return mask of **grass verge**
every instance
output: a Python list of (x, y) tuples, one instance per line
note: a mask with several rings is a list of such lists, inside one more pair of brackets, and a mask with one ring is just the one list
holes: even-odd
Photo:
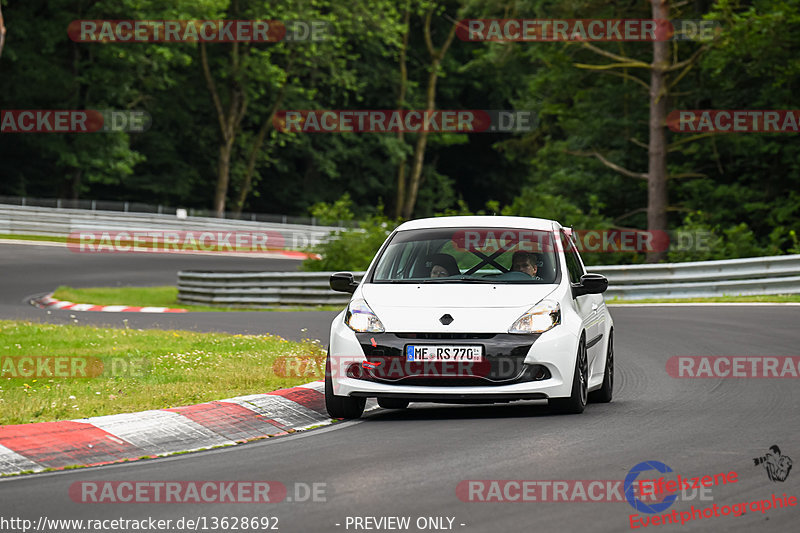
[(759, 302), (768, 303), (791, 303), (800, 302), (800, 294), (790, 294), (788, 295), (761, 295), (739, 296), (726, 296), (702, 298), (673, 298), (632, 300), (610, 299), (606, 303), (615, 304), (663, 303), (755, 303)]
[[(0, 321), (0, 424), (16, 424), (71, 419), (187, 405), (255, 393), (263, 393), (320, 379), (318, 361), (324, 360), (325, 351), (317, 341), (294, 342), (270, 335), (239, 335), (177, 331), (119, 329), (43, 324), (21, 321)], [(293, 373), (281, 371), (286, 360), (315, 362), (304, 375), (289, 377)], [(35, 366), (37, 375), (21, 376), (31, 372)], [(59, 361), (69, 360), (59, 368)]]
[[(229, 308), (182, 304), (177, 301), (177, 288), (171, 286), (142, 288), (138, 287), (92, 288), (77, 289), (61, 285), (54, 293), (54, 298), (77, 303), (89, 303), (99, 305), (120, 305), (183, 308), (193, 311), (241, 311), (245, 310), (296, 311), (321, 310), (326, 311), (340, 311), (342, 306), (290, 307), (277, 307), (266, 309)], [(783, 295), (724, 296), (705, 298), (673, 298), (633, 300), (609, 299), (606, 303), (615, 304), (663, 303), (745, 303), (752, 302), (775, 303), (800, 303), (800, 294)]]
[(177, 301), (178, 288), (173, 286), (149, 287), (80, 288), (59, 286), (53, 294), (54, 298), (75, 303), (85, 303), (99, 305), (120, 305), (150, 307), (158, 307), (181, 308), (193, 311), (318, 311), (340, 311), (343, 306), (276, 307), (265, 309), (254, 309), (221, 307), (181, 304)]
[(6, 234), (0, 234), (0, 239), (2, 239), (32, 241), (54, 242), (61, 243), (67, 243), (67, 237), (57, 236), (35, 235)]

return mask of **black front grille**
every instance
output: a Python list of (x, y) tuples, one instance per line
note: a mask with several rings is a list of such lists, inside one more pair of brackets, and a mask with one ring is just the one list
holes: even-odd
[(394, 383), (401, 383), (405, 386), (423, 386), (448, 387), (471, 386), (502, 385), (525, 382), (536, 381), (543, 381), (552, 377), (550, 371), (545, 367), (541, 365), (521, 365), (519, 373), (512, 378), (501, 381), (493, 380), (483, 377), (457, 377), (444, 379), (440, 378), (410, 377)]
[(407, 378), (396, 383), (402, 384), (404, 386), (422, 386), (445, 387), (474, 386), (496, 385), (513, 383), (513, 381), (500, 383), (481, 378), (462, 377), (464, 378), (441, 379), (439, 378)]
[(396, 333), (395, 336), (402, 339), (411, 339), (434, 340), (440, 339), (449, 340), (487, 339), (491, 339), (495, 337), (495, 334), (489, 333), (447, 333), (444, 332), (440, 333)]
[[(522, 381), (539, 380), (543, 377), (534, 377), (529, 366), (523, 363), (528, 351), (539, 335), (488, 334), (480, 333), (387, 333), (378, 334), (357, 333), (357, 337), (368, 362), (363, 378), (385, 383), (426, 386), (452, 386), (503, 385)], [(483, 347), (484, 359), (481, 363), (451, 363), (448, 367), (445, 363), (407, 361), (404, 348), (411, 344), (436, 344), (436, 341), (454, 345), (474, 345), (479, 344)]]

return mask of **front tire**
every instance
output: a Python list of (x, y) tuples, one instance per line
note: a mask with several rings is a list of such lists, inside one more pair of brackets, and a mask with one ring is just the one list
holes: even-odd
[(613, 329), (609, 331), (609, 335), (603, 383), (600, 389), (589, 393), (589, 401), (596, 403), (607, 403), (612, 401), (614, 376), (614, 362), (613, 339)]
[(358, 398), (334, 395), (332, 382), (330, 353), (328, 353), (326, 360), (325, 385), (325, 399), (326, 409), (328, 413), (332, 418), (343, 419), (359, 419), (363, 413), (366, 402), (366, 398)]
[(572, 385), (571, 395), (567, 398), (554, 398), (549, 400), (548, 403), (555, 412), (566, 414), (578, 414), (583, 412), (587, 402), (588, 372), (588, 360), (585, 339), (582, 335), (579, 343)]

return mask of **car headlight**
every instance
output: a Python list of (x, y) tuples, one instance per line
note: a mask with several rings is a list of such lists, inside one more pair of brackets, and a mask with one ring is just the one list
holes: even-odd
[(559, 303), (552, 300), (543, 300), (530, 309), (513, 323), (507, 333), (518, 334), (523, 334), (542, 333), (552, 328), (561, 323), (561, 312)]
[(381, 333), (385, 331), (384, 326), (378, 318), (363, 299), (358, 299), (351, 302), (348, 306), (345, 317), (345, 323), (353, 330), (359, 332)]

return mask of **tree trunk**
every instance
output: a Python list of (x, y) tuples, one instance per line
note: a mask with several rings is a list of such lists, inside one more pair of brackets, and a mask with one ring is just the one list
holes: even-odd
[(80, 198), (80, 193), (83, 171), (83, 170), (79, 168), (74, 170), (70, 186), (71, 192), (71, 199), (76, 201)]
[(233, 42), (231, 56), (232, 64), (231, 81), (229, 87), (230, 102), (227, 113), (223, 108), (222, 102), (211, 73), (207, 55), (205, 43), (200, 44), (201, 63), (205, 79), (214, 104), (220, 129), (221, 139), (219, 155), (217, 178), (213, 207), (215, 217), (224, 218), (227, 194), (230, 178), (230, 159), (236, 137), (239, 131), (241, 122), (246, 112), (248, 103), (246, 95), (238, 80), (240, 58), (239, 53), (239, 43)]
[(217, 174), (218, 178), (215, 192), (214, 203), (214, 213), (217, 218), (224, 218), (230, 171), (230, 162), (233, 145), (233, 138), (220, 145), (219, 153), (218, 170)]
[(252, 179), (255, 172), (255, 166), (268, 130), (268, 122), (265, 122), (262, 126), (252, 148), (248, 161), (245, 175), (235, 207), (235, 217), (239, 219), (242, 212), (247, 198), (252, 187)]
[(267, 134), (272, 126), (273, 120), (284, 99), (286, 85), (284, 84), (281, 88), (269, 116), (262, 125), (253, 146), (249, 157), (245, 176), (235, 208), (235, 213), (238, 218), (241, 214), (246, 200), (252, 187), (252, 179), (255, 172), (256, 163)]
[[(82, 48), (78, 43), (72, 42), (72, 63), (71, 68), (75, 83), (74, 95), (71, 100), (71, 105), (76, 109), (86, 109), (88, 99), (89, 87), (80, 81), (80, 69)], [(69, 198), (76, 201), (81, 197), (81, 185), (84, 172), (79, 158), (78, 167), (73, 169), (71, 179), (69, 179)], [(73, 151), (79, 151), (74, 147), (77, 143), (75, 136), (68, 136), (67, 141)]]
[[(647, 211), (648, 231), (667, 231), (668, 187), (666, 135), (667, 93), (665, 69), (669, 66), (669, 43), (665, 41), (653, 41), (653, 62), (651, 72), (650, 95), (648, 182), (648, 206)], [(653, 19), (669, 20), (669, 7), (668, 0), (651, 0)], [(647, 254), (647, 263), (655, 263), (661, 261), (666, 257), (666, 251), (655, 251)]]
[[(399, 61), (400, 65), (400, 86), (397, 101), (397, 110), (404, 110), (406, 106), (406, 95), (408, 82), (406, 58), (407, 58), (408, 41), (410, 28), (410, 8), (407, 4), (403, 23), (405, 28)], [(404, 154), (398, 165), (397, 176), (397, 194), (396, 194), (394, 215), (396, 219), (402, 215), (406, 197), (406, 159)], [(404, 133), (401, 128), (397, 133), (397, 137), (401, 145), (404, 143)]]
[[(425, 153), (429, 132), (423, 128), (420, 132), (417, 139), (407, 193), (402, 215), (405, 219), (411, 219), (416, 201), (423, 167)], [(434, 60), (431, 65), (431, 71), (429, 75), (426, 99), (426, 111), (430, 112), (434, 111), (435, 103), (436, 85), (438, 77), (439, 60)]]
[[(436, 84), (438, 79), (440, 65), (453, 40), (458, 22), (454, 22), (441, 48), (436, 50), (433, 44), (431, 36), (431, 20), (433, 11), (429, 10), (425, 18), (424, 31), (425, 42), (431, 61), (426, 94), (426, 111), (430, 112), (435, 109)], [(409, 220), (413, 214), (422, 173), (426, 146), (429, 132), (423, 128), (417, 139), (410, 176), (409, 176), (402, 216)]]
[[(230, 179), (230, 160), (236, 137), (240, 130), (241, 122), (246, 112), (248, 104), (247, 95), (240, 82), (240, 69), (241, 59), (239, 42), (233, 42), (231, 49), (231, 60), (229, 90), (229, 103), (227, 113), (223, 108), (222, 100), (218, 91), (210, 69), (205, 42), (201, 42), (199, 47), (201, 63), (204, 77), (215, 108), (221, 134), (217, 178), (213, 207), (215, 216), (223, 219), (225, 212), (226, 200)], [(229, 11), (230, 18), (235, 18), (238, 13), (238, 0), (234, 0), (231, 5)], [(250, 48), (246, 48), (246, 55)]]

